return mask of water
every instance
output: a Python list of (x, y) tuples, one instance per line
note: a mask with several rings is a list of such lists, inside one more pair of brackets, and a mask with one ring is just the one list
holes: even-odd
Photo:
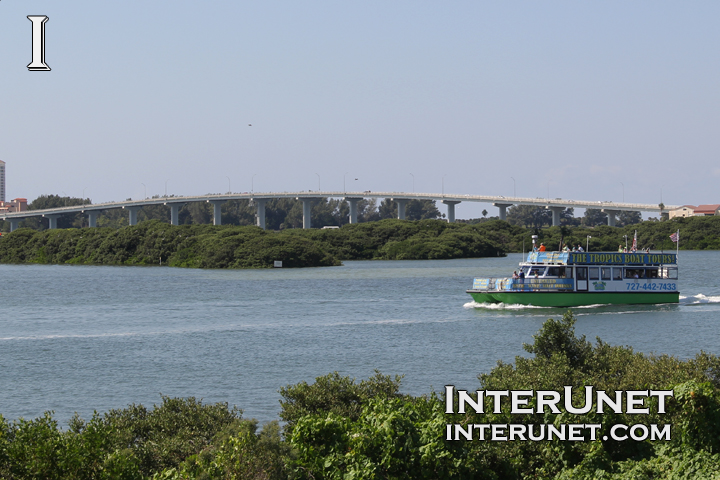
[[(500, 360), (511, 362), (516, 355), (527, 355), (522, 349), (546, 318), (562, 316), (563, 309), (510, 306), (478, 306), (465, 292), (475, 276), (504, 276), (516, 269), (520, 254), (503, 258), (437, 261), (386, 261), (346, 262), (343, 267), (251, 271), (197, 270), (150, 267), (121, 267), (0, 265), (0, 411), (7, 419), (34, 418), (51, 409), (63, 426), (76, 411), (88, 419), (94, 410), (101, 412), (135, 403), (154, 404), (164, 395), (201, 398), (209, 402), (222, 401), (243, 408), (245, 416), (265, 421), (279, 418), (278, 388), (335, 371), (361, 379), (372, 375), (376, 368), (386, 374), (404, 374), (402, 391), (416, 395), (442, 390), (447, 383), (470, 389), (478, 388), (477, 374), (488, 371)], [(663, 353), (688, 358), (702, 350), (720, 355), (720, 283), (714, 273), (720, 262), (720, 252), (681, 252), (681, 304), (650, 306), (599, 306), (576, 309), (578, 333), (614, 344), (630, 345), (637, 351)]]

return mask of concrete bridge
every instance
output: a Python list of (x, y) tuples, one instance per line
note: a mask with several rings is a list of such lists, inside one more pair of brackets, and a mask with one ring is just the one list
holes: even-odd
[[(145, 205), (168, 205), (171, 211), (170, 220), (172, 225), (178, 225), (178, 214), (181, 207), (187, 203), (196, 202), (207, 202), (214, 205), (214, 225), (221, 225), (221, 205), (230, 200), (251, 200), (257, 208), (256, 223), (261, 228), (265, 229), (265, 205), (268, 200), (278, 198), (292, 198), (303, 202), (303, 228), (311, 228), (311, 200), (328, 197), (345, 199), (349, 204), (350, 210), (349, 219), (350, 223), (357, 223), (357, 204), (363, 198), (383, 199), (388, 198), (397, 203), (399, 219), (405, 219), (406, 203), (411, 200), (430, 200), (439, 201), (447, 206), (447, 220), (452, 224), (455, 220), (455, 206), (462, 202), (472, 202), (492, 204), (499, 209), (499, 218), (505, 220), (508, 207), (515, 205), (529, 205), (543, 207), (552, 211), (553, 226), (560, 225), (560, 213), (566, 208), (600, 209), (608, 215), (608, 225), (614, 226), (617, 214), (623, 211), (631, 211), (661, 213), (659, 205), (576, 200), (493, 196), (425, 193), (383, 192), (366, 191), (362, 192), (306, 191), (295, 192), (236, 193), (196, 196), (169, 196), (87, 205), (74, 206), (0, 214), (0, 219), (10, 221), (12, 231), (16, 229), (22, 219), (41, 216), (49, 219), (49, 229), (57, 228), (57, 219), (60, 215), (70, 213), (82, 213), (88, 215), (88, 224), (91, 228), (96, 226), (97, 215), (104, 210), (121, 208), (127, 210), (130, 225), (137, 224), (137, 212)], [(676, 206), (665, 206), (664, 211), (679, 208)]]

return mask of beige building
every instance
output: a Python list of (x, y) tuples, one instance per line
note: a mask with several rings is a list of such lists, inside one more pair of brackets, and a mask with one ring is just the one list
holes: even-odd
[(680, 217), (690, 217), (694, 216), (694, 212), (697, 207), (690, 205), (683, 205), (683, 206), (673, 210), (669, 210), (669, 218)]

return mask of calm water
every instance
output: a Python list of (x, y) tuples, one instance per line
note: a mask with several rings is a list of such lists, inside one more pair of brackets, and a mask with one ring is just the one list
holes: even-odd
[[(475, 276), (505, 275), (515, 270), (521, 254), (503, 258), (440, 261), (348, 262), (342, 267), (251, 271), (193, 270), (151, 267), (18, 266), (0, 264), (0, 306), (0, 412), (8, 419), (36, 417), (51, 409), (63, 426), (76, 410), (87, 419), (95, 409), (101, 412), (135, 403), (150, 405), (160, 401), (160, 395), (199, 397), (211, 402), (222, 401), (242, 407), (246, 416), (265, 421), (278, 418), (278, 388), (335, 371), (358, 378), (368, 378), (376, 368), (387, 374), (404, 374), (403, 391), (416, 395), (440, 390), (447, 384), (473, 389), (478, 387), (477, 374), (489, 371), (499, 360), (512, 361), (546, 318), (561, 316), (561, 309), (517, 307), (478, 307), (465, 292)], [(637, 350), (689, 357), (702, 350), (720, 355), (720, 283), (717, 279), (720, 252), (681, 252), (681, 304), (660, 306), (590, 307), (578, 309), (577, 332), (615, 344), (629, 345)]]

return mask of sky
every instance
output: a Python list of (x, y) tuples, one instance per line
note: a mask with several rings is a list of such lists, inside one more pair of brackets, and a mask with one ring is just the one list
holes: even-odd
[[(0, 160), (7, 162), (7, 199), (53, 194), (91, 198), (94, 203), (162, 194), (195, 195), (224, 192), (325, 190), (418, 192), (560, 198), (674, 205), (720, 203), (720, 27), (720, 2), (620, 1), (376, 1), (350, 2), (328, 1), (89, 1), (1, 0), (0, 5)], [(32, 47), (30, 15), (45, 15), (45, 58), (51, 72), (28, 71)], [(493, 206), (462, 203), (455, 208), (457, 218), (477, 218), (483, 208), (497, 215)]]

